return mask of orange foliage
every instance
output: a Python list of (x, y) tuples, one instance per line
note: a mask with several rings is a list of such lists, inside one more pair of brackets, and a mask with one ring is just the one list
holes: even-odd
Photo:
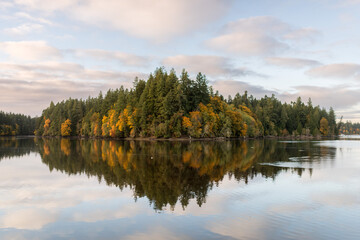
[(71, 152), (70, 148), (71, 144), (70, 139), (63, 139), (65, 138), (61, 139), (60, 148), (61, 146), (61, 151), (67, 156), (69, 156)]
[(44, 135), (47, 135), (48, 133), (48, 131), (50, 127), (51, 120), (49, 119), (45, 119), (44, 130)]
[(183, 118), (183, 122), (182, 123), (184, 128), (188, 129), (188, 128), (192, 127), (192, 123), (189, 118), (184, 116)]
[(50, 153), (50, 149), (47, 143), (45, 141), (44, 146), (44, 155), (49, 155)]
[(102, 120), (102, 136), (106, 136), (105, 137), (109, 135), (109, 119), (105, 114)]
[(70, 136), (71, 132), (71, 121), (72, 120), (68, 119), (63, 123), (61, 125), (61, 135), (64, 136)]

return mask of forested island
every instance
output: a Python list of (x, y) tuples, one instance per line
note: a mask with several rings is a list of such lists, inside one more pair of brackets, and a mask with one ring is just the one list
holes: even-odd
[(131, 138), (139, 137), (170, 138), (188, 137), (195, 138), (281, 136), (321, 136), (337, 135), (339, 131), (332, 108), (328, 111), (318, 106), (313, 106), (310, 99), (306, 104), (299, 98), (295, 102), (283, 103), (274, 96), (257, 99), (245, 92), (242, 96), (239, 92), (232, 99), (230, 96), (226, 99), (209, 85), (205, 75), (199, 73), (194, 81), (184, 69), (178, 78), (174, 70), (166, 72), (164, 68), (159, 68), (145, 80), (135, 79), (132, 89), (126, 89), (122, 86), (118, 89), (108, 91), (104, 97), (101, 91), (98, 97), (83, 99), (70, 99), (55, 104), (51, 102), (50, 106), (44, 110), (36, 125), (35, 135), (40, 136), (84, 136), (88, 137)]

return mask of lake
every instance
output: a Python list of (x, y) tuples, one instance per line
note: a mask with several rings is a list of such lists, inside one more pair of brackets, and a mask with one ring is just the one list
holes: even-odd
[(335, 140), (307, 141), (262, 140), (232, 141), (137, 141), (47, 139), (27, 137), (0, 138), (0, 239), (211, 239), (360, 239), (360, 137), (342, 138)]

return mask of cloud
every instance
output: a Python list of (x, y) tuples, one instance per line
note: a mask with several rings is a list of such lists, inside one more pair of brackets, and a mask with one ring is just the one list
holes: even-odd
[(278, 66), (282, 67), (291, 68), (296, 68), (294, 69), (302, 68), (306, 67), (313, 66), (321, 65), (321, 63), (317, 61), (308, 59), (296, 58), (292, 58), (274, 57), (270, 57), (272, 58), (267, 58), (266, 61), (269, 64)]
[(268, 90), (260, 86), (250, 84), (242, 81), (228, 80), (219, 80), (221, 81), (216, 81), (212, 82), (212, 85), (215, 91), (217, 90), (222, 94), (225, 96), (231, 95), (233, 96), (238, 93), (243, 94), (246, 90), (248, 93), (248, 95), (252, 95), (255, 97), (260, 98), (265, 96), (266, 95), (270, 96), (273, 94), (278, 94), (276, 91)]
[(359, 78), (360, 74), (360, 64), (346, 63), (341, 63), (337, 64), (330, 64), (317, 67), (313, 68), (306, 72), (309, 76), (317, 77), (330, 78)]
[(223, 16), (231, 6), (232, 1), (228, 0), (218, 1), (220, 0), (196, 0), (192, 1), (174, 0), (170, 1), (164, 0), (153, 1), (141, 0), (134, 1), (120, 0), (99, 0), (77, 1), (68, 0), (62, 1), (48, 1), (44, 2), (40, 0), (16, 0), (16, 3), (31, 9), (44, 11), (50, 13), (57, 11), (62, 11), (76, 19), (86, 23), (100, 27), (105, 27), (120, 30), (130, 35), (158, 42), (163, 42), (175, 37), (181, 36), (186, 33), (200, 29), (209, 23)]
[(1, 110), (5, 111), (18, 112), (34, 116), (39, 115), (44, 108), (48, 106), (50, 101), (58, 102), (70, 97), (77, 98), (86, 98), (90, 95), (97, 96), (100, 90), (106, 91), (110, 88), (117, 88), (123, 85), (128, 88), (132, 86), (132, 82), (136, 76), (145, 77), (143, 73), (133, 72), (109, 71), (92, 69), (88, 69), (81, 65), (73, 63), (43, 62), (44, 63), (28, 64), (0, 63), (0, 102), (2, 103)]
[(268, 16), (259, 16), (257, 17), (253, 17), (242, 19), (229, 23), (224, 26), (220, 35), (207, 41), (206, 44), (210, 47), (216, 49), (247, 56), (264, 56), (280, 53), (290, 48), (289, 42), (294, 41), (298, 41), (310, 38), (319, 33), (316, 30), (308, 28), (303, 29), (294, 27), (274, 17)]
[(36, 22), (43, 24), (50, 25), (55, 25), (52, 22), (44, 18), (36, 17), (33, 16), (27, 13), (23, 12), (19, 12), (15, 13), (15, 16), (19, 18), (24, 18), (31, 21)]
[(82, 50), (78, 49), (76, 50), (70, 50), (75, 56), (80, 57), (90, 57), (98, 60), (105, 61), (103, 60), (112, 61), (117, 61), (127, 66), (131, 66), (142, 67), (148, 66), (150, 59), (149, 57), (139, 56), (132, 54), (115, 51), (109, 51), (98, 49), (86, 49)]
[(13, 6), (13, 3), (12, 2), (2, 1), (0, 3), (0, 9), (5, 9), (9, 8)]
[(339, 86), (328, 87), (306, 86), (298, 86), (294, 87), (296, 93), (283, 93), (279, 95), (280, 99), (284, 100), (288, 102), (295, 100), (299, 95), (304, 100), (311, 98), (313, 103), (322, 107), (328, 107), (326, 108), (332, 107), (337, 110), (345, 109), (355, 105), (360, 102), (360, 97), (358, 89), (351, 88), (345, 85), (337, 85)]
[(30, 9), (35, 10), (40, 10), (46, 12), (53, 12), (57, 10), (63, 10), (69, 8), (76, 3), (80, 1), (76, 0), (74, 1), (72, 0), (52, 1), (32, 0), (15, 0), (14, 2), (19, 5), (21, 5), (25, 6)]
[(286, 34), (284, 36), (285, 39), (298, 41), (299, 40), (308, 39), (306, 40), (314, 41), (316, 37), (320, 36), (321, 34), (318, 30), (311, 28), (300, 28), (302, 29), (297, 29)]
[(293, 87), (294, 91), (290, 92), (281, 92), (277, 90), (266, 89), (260, 86), (241, 81), (227, 80), (221, 80), (212, 82), (214, 89), (219, 91), (222, 95), (226, 96), (230, 95), (233, 96), (237, 93), (243, 94), (246, 90), (248, 94), (258, 98), (264, 97), (265, 95), (270, 96), (273, 94), (282, 101), (289, 103), (296, 100), (300, 96), (304, 102), (311, 98), (314, 105), (319, 105), (322, 107), (328, 108), (333, 107), (338, 115), (341, 113), (344, 117), (344, 119), (349, 119), (354, 113), (347, 110), (360, 104), (360, 100), (359, 89), (345, 85), (338, 85), (330, 87), (308, 86), (297, 86)]
[(24, 35), (39, 32), (43, 30), (43, 26), (39, 24), (30, 23), (27, 23), (20, 25), (16, 27), (3, 29), (6, 34), (13, 35)]
[(217, 56), (195, 55), (191, 56), (181, 55), (175, 55), (177, 56), (166, 57), (162, 62), (163, 65), (177, 69), (180, 72), (184, 67), (188, 71), (195, 74), (201, 72), (214, 77), (221, 77), (242, 76), (249, 75), (262, 76), (254, 72), (243, 67), (234, 67), (231, 63), (230, 59), (222, 57)]
[(8, 55), (11, 59), (15, 60), (26, 61), (30, 61), (46, 59), (46, 60), (59, 58), (61, 55), (60, 51), (57, 49), (48, 45), (45, 41), (17, 41), (19, 42), (11, 41), (6, 42), (0, 42), (0, 51), (1, 51)]

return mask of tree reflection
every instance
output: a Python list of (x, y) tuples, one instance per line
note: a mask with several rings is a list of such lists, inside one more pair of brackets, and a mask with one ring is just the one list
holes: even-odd
[(22, 138), (22, 139), (15, 137), (0, 137), (0, 161), (4, 158), (9, 158), (13, 157), (27, 155), (31, 153), (29, 152), (35, 151), (35, 145), (34, 138)]
[(54, 169), (71, 175), (76, 174), (85, 174), (89, 176), (96, 176), (99, 180), (118, 187), (122, 190), (127, 187), (133, 190), (135, 199), (146, 196), (157, 211), (168, 205), (173, 209), (178, 202), (185, 208), (191, 199), (195, 199), (200, 207), (205, 202), (208, 192), (227, 176), (246, 183), (256, 176), (275, 179), (281, 171), (289, 171), (300, 176), (307, 170), (311, 175), (313, 164), (319, 164), (335, 158), (336, 149), (320, 145), (316, 142), (284, 142), (273, 140), (232, 141), (197, 141), (193, 142), (181, 141), (126, 141), (104, 140), (83, 140), (48, 138), (0, 138), (0, 160), (5, 157), (20, 156), (28, 154), (32, 151), (40, 153), (43, 163), (49, 166), (50, 172)]
[[(121, 141), (107, 140), (85, 140), (51, 139), (38, 139), (40, 152), (43, 162), (49, 166), (50, 170), (56, 169), (70, 175), (83, 173), (89, 176), (97, 176), (99, 181), (103, 180), (109, 185), (115, 185), (121, 189), (129, 187), (133, 190), (135, 199), (146, 196), (157, 211), (168, 205), (173, 209), (178, 201), (184, 209), (189, 203), (190, 199), (195, 199), (200, 207), (206, 200), (207, 193), (227, 176), (233, 177), (238, 181), (247, 182), (258, 175), (268, 178), (274, 178), (282, 171), (291, 171), (300, 176), (311, 167), (304, 168), (300, 164), (305, 162), (310, 164), (315, 161), (319, 162), (327, 158), (334, 158), (336, 152), (331, 147), (315, 146), (313, 142), (288, 143), (284, 142), (260, 140), (250, 141), (240, 141), (208, 142), (204, 141), (190, 142)], [(281, 166), (282, 162), (289, 162), (289, 159), (298, 159), (298, 166), (293, 167)]]

